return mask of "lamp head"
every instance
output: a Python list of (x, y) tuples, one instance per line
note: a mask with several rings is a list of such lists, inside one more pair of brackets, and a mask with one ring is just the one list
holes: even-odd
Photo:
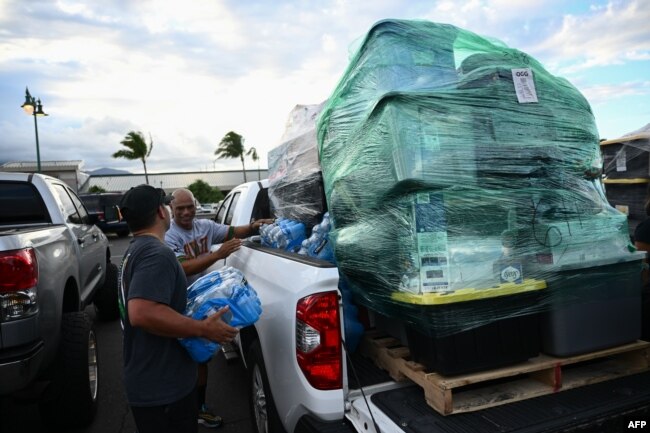
[(37, 109), (36, 110), (33, 114), (37, 116), (48, 116), (48, 114), (44, 113), (42, 107), (41, 101), (40, 98), (39, 98), (36, 105)]
[(35, 107), (35, 103), (34, 99), (29, 92), (28, 88), (26, 88), (25, 101), (21, 106), (23, 109), (27, 114), (32, 115), (34, 112)]

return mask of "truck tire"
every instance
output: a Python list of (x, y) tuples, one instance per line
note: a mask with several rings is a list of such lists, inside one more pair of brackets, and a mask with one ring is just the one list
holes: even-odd
[(61, 334), (57, 358), (55, 362), (54, 377), (45, 390), (39, 402), (39, 409), (44, 423), (56, 428), (77, 428), (89, 425), (94, 418), (97, 407), (98, 385), (98, 354), (96, 336), (91, 322), (86, 313), (81, 312), (64, 313), (62, 317)]
[(249, 350), (249, 354), (247, 359), (250, 365), (249, 374), (250, 407), (256, 433), (286, 433), (281, 422), (275, 406), (273, 397), (270, 390), (267, 374), (259, 341), (255, 341), (251, 346)]
[(118, 294), (118, 269), (116, 265), (112, 263), (108, 263), (107, 266), (105, 282), (97, 291), (94, 297), (93, 302), (95, 306), (96, 312), (100, 320), (107, 321), (111, 321), (116, 319), (119, 317)]

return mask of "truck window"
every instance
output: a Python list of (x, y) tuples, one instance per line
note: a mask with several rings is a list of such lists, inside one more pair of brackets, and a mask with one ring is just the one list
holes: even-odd
[(107, 195), (103, 197), (104, 201), (104, 206), (103, 210), (107, 221), (118, 221), (119, 219), (118, 211), (117, 210), (123, 194), (116, 194), (112, 195)]
[(87, 195), (81, 195), (80, 198), (89, 212), (94, 213), (100, 212), (100, 203), (99, 196)]
[(67, 191), (77, 210), (80, 216), (81, 220), (84, 224), (88, 224), (89, 220), (88, 213), (86, 209), (83, 205), (81, 201), (74, 192), (69, 189), (67, 189)]
[(0, 185), (0, 224), (6, 225), (19, 223), (24, 224), (50, 223), (52, 222), (40, 195), (34, 186), (28, 183), (22, 182), (2, 182)]
[(271, 214), (269, 197), (268, 196), (268, 188), (264, 188), (259, 191), (254, 204), (253, 211), (251, 217), (254, 220), (272, 218)]
[(227, 214), (224, 224), (229, 225), (230, 225), (233, 217), (234, 211), (236, 207), (237, 202), (241, 194), (240, 192), (235, 192), (237, 193), (233, 194), (232, 198)]
[(53, 184), (52, 186), (59, 199), (60, 202), (63, 207), (63, 212), (67, 222), (74, 224), (83, 224), (81, 216), (78, 212), (72, 200), (63, 186), (59, 184)]
[(222, 224), (224, 223), (224, 217), (230, 203), (232, 199), (232, 195), (226, 198), (219, 209), (215, 218), (215, 221)]
[(89, 213), (102, 213), (105, 221), (114, 222), (119, 220), (119, 216), (117, 210), (123, 194), (115, 193), (100, 193), (96, 194), (81, 194), (78, 196)]

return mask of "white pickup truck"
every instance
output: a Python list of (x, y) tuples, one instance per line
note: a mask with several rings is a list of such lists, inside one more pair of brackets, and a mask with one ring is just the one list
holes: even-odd
[[(239, 352), (249, 372), (250, 405), (257, 433), (356, 432), (360, 433), (511, 432), (594, 431), (599, 432), (626, 431), (631, 426), (649, 428), (640, 421), (650, 419), (650, 372), (643, 373), (472, 412), (443, 416), (427, 405), (423, 389), (408, 381), (397, 382), (367, 359), (357, 354), (347, 356), (341, 336), (345, 335), (338, 271), (331, 263), (263, 246), (252, 237), (224, 261), (214, 264), (213, 269), (227, 264), (241, 270), (262, 301), (263, 314), (255, 325), (241, 330), (238, 340)], [(243, 225), (254, 219), (270, 217), (267, 180), (240, 185), (229, 193), (219, 208), (215, 219), (222, 224)]]

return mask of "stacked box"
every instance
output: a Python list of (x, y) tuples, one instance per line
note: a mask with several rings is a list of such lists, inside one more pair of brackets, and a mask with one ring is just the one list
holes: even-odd
[[(423, 349), (422, 358), (435, 368), (458, 373), (518, 361), (533, 354), (540, 345), (522, 346), (522, 351), (499, 350), (489, 353), (467, 347), (468, 341), (485, 341), (488, 337), (537, 341), (537, 315), (567, 304), (552, 301), (574, 299), (574, 304), (587, 304), (586, 298), (563, 297), (573, 280), (588, 292), (593, 280), (571, 278), (563, 281), (557, 277), (570, 265), (592, 273), (605, 260), (631, 257), (625, 216), (608, 204), (600, 177), (601, 163), (597, 129), (588, 102), (570, 83), (549, 73), (529, 55), (452, 26), (416, 21), (386, 20), (375, 25), (361, 43), (348, 68), (319, 117), (317, 135), (325, 192), (334, 224), (331, 236), (338, 265), (348, 279), (356, 301), (413, 329), (412, 352)], [(457, 342), (468, 350), (459, 358), (450, 355)], [(626, 266), (620, 271), (632, 281), (635, 269)], [(561, 281), (549, 290), (540, 290), (549, 281)], [(606, 292), (615, 300), (619, 294), (614, 287)], [(511, 329), (510, 337), (498, 337), (504, 328)], [(635, 318), (622, 317), (635, 327)], [(586, 314), (599, 321), (595, 310)], [(527, 286), (539, 287), (533, 295)], [(460, 295), (472, 294), (471, 302)]]
[(291, 112), (280, 144), (269, 152), (268, 158), (269, 170), (269, 196), (272, 212), (274, 216), (302, 222), (309, 228), (318, 223), (327, 209), (317, 149), (316, 136), (316, 119), (322, 108), (323, 104), (317, 105), (298, 105)]

